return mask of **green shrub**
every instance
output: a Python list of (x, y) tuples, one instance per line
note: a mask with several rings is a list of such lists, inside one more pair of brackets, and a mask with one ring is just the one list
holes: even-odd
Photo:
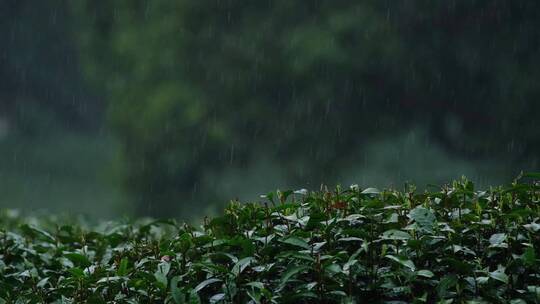
[(336, 187), (333, 191), (279, 191), (263, 196), (264, 203), (231, 203), (222, 216), (205, 220), (199, 229), (172, 220), (142, 221), (130, 224), (102, 224), (93, 227), (86, 224), (63, 225), (55, 218), (32, 219), (5, 214), (1, 217), (0, 248), (0, 303), (311, 303), (540, 303), (540, 184), (526, 180), (540, 177), (537, 173), (517, 179), (510, 185), (478, 192), (466, 178), (431, 192), (416, 193), (413, 186), (401, 191)]

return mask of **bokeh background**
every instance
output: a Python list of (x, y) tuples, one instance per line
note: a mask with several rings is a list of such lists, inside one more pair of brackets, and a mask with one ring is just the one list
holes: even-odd
[(465, 175), (481, 186), (508, 182), (520, 172), (540, 170), (540, 1), (463, 0), (445, 1), (376, 0), (370, 1), (299, 1), (169, 0), (66, 1), (1, 0), (0, 11), (0, 207), (86, 214), (92, 217), (145, 216), (190, 218), (217, 211), (231, 199), (257, 201), (260, 194), (276, 189), (319, 188), (321, 184), (336, 184), (402, 188), (407, 181), (419, 185), (443, 183)]

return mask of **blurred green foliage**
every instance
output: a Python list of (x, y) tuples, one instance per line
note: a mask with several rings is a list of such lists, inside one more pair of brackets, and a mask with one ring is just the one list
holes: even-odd
[(115, 155), (118, 148), (116, 142), (109, 135), (93, 136), (89, 135), (83, 136), (77, 132), (56, 131), (50, 132), (50, 136), (38, 137), (9, 136), (0, 141), (0, 181), (0, 209), (13, 208), (23, 211), (32, 211), (32, 214), (48, 212), (75, 215), (84, 215), (90, 218), (115, 218), (126, 213), (126, 203), (123, 199), (122, 192), (117, 185), (118, 177), (115, 176)]
[(103, 103), (91, 93), (85, 85), (78, 62), (78, 52), (76, 43), (70, 36), (72, 30), (70, 9), (65, 0), (40, 1), (22, 0), (5, 0), (0, 3), (0, 123), (6, 123), (21, 136), (39, 136), (45, 133), (68, 127), (75, 130), (87, 131), (96, 127), (101, 122)]
[(126, 186), (138, 202), (138, 212), (161, 216), (172, 212), (193, 210), (194, 206), (188, 206), (192, 193), (197, 192), (197, 200), (211, 200), (220, 196), (205, 181), (225, 168), (244, 167), (254, 160), (268, 158), (278, 162), (291, 180), (315, 183), (328, 182), (369, 139), (418, 125), (425, 127), (434, 140), (450, 151), (469, 157), (497, 157), (514, 161), (537, 156), (540, 149), (539, 104), (539, 83), (540, 3), (532, 1), (310, 1), (172, 1), (156, 0), (90, 1), (70, 2), (78, 26), (76, 32), (86, 73), (108, 95), (110, 120), (124, 148)]

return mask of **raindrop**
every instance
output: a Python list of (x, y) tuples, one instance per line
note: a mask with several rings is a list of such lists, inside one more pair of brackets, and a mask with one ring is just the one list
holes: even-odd
[(232, 164), (234, 159), (235, 146), (233, 145), (231, 145), (230, 152), (229, 164)]

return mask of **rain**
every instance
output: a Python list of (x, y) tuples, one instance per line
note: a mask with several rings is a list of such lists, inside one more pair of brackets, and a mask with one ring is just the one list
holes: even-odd
[(241, 3), (215, 0), (204, 4), (187, 1), (145, 1), (123, 2), (6, 0), (0, 4), (2, 43), (0, 47), (0, 208), (32, 213), (65, 213), (97, 219), (112, 219), (120, 217), (172, 217), (189, 221), (220, 212), (230, 200), (259, 201), (261, 195), (277, 189), (315, 190), (336, 185), (403, 189), (409, 182), (424, 190), (427, 184), (445, 184), (465, 175), (481, 187), (509, 182), (521, 173), (539, 171), (540, 74), (537, 70), (540, 39), (539, 5), (533, 2), (475, 2), (457, 1), (423, 4), (417, 1), (273, 2)]
[(540, 1), (294, 0), (233, 1), (159, 0), (0, 0), (0, 303), (47, 303), (282, 304), (431, 303), (540, 303)]

